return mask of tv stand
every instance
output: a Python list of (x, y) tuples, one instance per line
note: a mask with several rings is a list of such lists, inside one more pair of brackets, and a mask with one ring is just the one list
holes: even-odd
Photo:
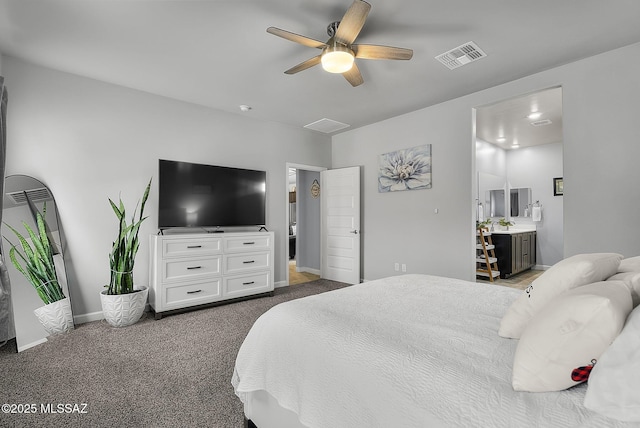
[(149, 302), (155, 313), (155, 318), (160, 319), (166, 313), (209, 304), (215, 304), (274, 292), (274, 232), (226, 232), (224, 236), (201, 233), (158, 235), (150, 235), (150, 277)]

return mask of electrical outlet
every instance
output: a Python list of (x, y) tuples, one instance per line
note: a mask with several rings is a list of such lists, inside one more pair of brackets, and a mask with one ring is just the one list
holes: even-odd
[(406, 264), (402, 264), (402, 272), (407, 272), (407, 268)]
[(399, 271), (400, 268), (399, 263), (396, 262), (394, 265), (394, 269), (396, 272)]

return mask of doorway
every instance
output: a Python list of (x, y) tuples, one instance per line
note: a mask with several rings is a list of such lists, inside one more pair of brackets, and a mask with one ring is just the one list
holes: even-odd
[(289, 234), (289, 241), (286, 247), (286, 257), (288, 264), (286, 271), (286, 281), (288, 285), (293, 285), (305, 283), (316, 280), (320, 278), (321, 249), (320, 232), (321, 234), (320, 199), (309, 191), (315, 183), (320, 182), (320, 172), (327, 168), (305, 165), (287, 163), (286, 168), (287, 178), (286, 223)]
[[(536, 230), (535, 264), (532, 270), (544, 270), (563, 259), (563, 196), (554, 191), (554, 182), (563, 175), (562, 87), (553, 87), (474, 108), (475, 150), (475, 204), (476, 222), (486, 221), (489, 227), (494, 226), (496, 232), (504, 229), (497, 224), (500, 219), (514, 224), (509, 227), (514, 234), (520, 228)], [(532, 216), (532, 208), (536, 207), (536, 215)], [(504, 271), (499, 277), (504, 280)], [(495, 196), (502, 194), (502, 199)]]

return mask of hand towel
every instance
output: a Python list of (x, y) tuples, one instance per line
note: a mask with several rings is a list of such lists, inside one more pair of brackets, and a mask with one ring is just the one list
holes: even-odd
[(542, 208), (538, 206), (534, 206), (533, 208), (532, 206), (532, 220), (535, 222), (540, 222), (541, 220), (542, 212)]

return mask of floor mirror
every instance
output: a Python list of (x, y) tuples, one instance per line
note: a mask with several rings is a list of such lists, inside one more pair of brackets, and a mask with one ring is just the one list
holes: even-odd
[[(54, 261), (59, 281), (65, 295), (70, 298), (67, 280), (67, 274), (64, 261), (64, 238), (58, 216), (58, 212), (53, 194), (45, 184), (35, 178), (24, 175), (10, 175), (5, 178), (2, 217), (2, 236), (6, 237), (15, 243), (15, 235), (8, 229), (7, 224), (20, 231), (24, 230), (23, 222), (29, 225), (32, 229), (37, 230), (34, 217), (33, 209), (29, 207), (30, 202), (42, 214), (46, 204), (46, 211), (45, 220), (48, 226), (49, 239), (52, 243), (54, 255)], [(10, 290), (13, 313), (13, 319), (17, 348), (19, 352), (46, 341), (47, 333), (36, 317), (33, 311), (44, 305), (32, 285), (27, 280), (13, 265), (8, 258), (8, 251), (10, 246), (4, 237), (2, 247), (10, 282)]]

